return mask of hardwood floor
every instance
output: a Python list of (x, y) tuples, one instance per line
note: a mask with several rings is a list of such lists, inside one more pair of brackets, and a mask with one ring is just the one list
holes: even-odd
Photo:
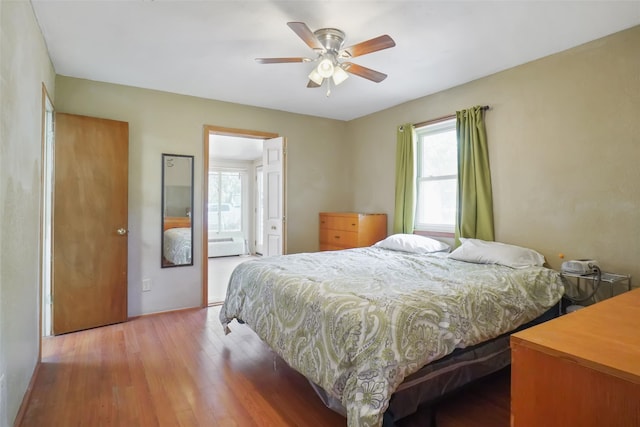
[[(266, 346), (248, 327), (235, 323), (231, 325), (232, 333), (225, 336), (218, 320), (219, 306), (136, 318), (124, 323), (44, 339), (42, 362), (21, 427), (42, 426), (241, 426), (346, 426), (346, 419), (325, 407), (310, 386), (306, 379), (290, 368)], [(437, 414), (438, 427), (507, 427), (509, 423), (509, 371), (504, 371), (440, 404)], [(398, 423), (399, 427), (427, 426), (428, 411), (421, 411)]]

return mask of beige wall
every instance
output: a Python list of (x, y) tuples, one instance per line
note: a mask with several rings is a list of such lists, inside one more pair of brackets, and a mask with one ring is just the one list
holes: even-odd
[(42, 37), (29, 2), (14, 2), (0, 1), (0, 172), (2, 178), (0, 182), (0, 426), (12, 426), (39, 357), (39, 260), (40, 200), (42, 83), (46, 86), (52, 98), (54, 94), (54, 72)]
[(392, 223), (394, 195), (395, 127), (403, 123), (415, 123), (450, 114), (475, 105), (491, 105), (486, 115), (494, 198), (496, 240), (533, 247), (545, 255), (551, 266), (558, 268), (561, 262), (558, 254), (564, 252), (566, 259), (597, 258), (605, 270), (630, 274), (640, 283), (640, 26), (585, 45), (374, 114), (348, 123), (347, 138), (351, 143), (354, 198), (352, 208), (356, 210), (385, 212), (390, 215), (389, 228)]
[[(142, 89), (58, 76), (56, 80), (56, 111), (127, 121), (130, 127), (129, 204), (129, 315), (135, 315), (200, 305), (202, 267), (201, 263), (203, 156), (203, 125), (212, 125), (276, 133), (287, 138), (288, 176), (288, 249), (289, 253), (318, 250), (318, 212), (325, 210), (345, 209), (350, 204), (350, 194), (345, 185), (349, 159), (342, 155), (346, 123), (338, 121)], [(195, 183), (194, 220), (196, 241), (193, 267), (160, 269), (160, 240), (161, 156), (162, 152), (195, 155)], [(148, 278), (152, 279), (152, 291), (141, 293), (141, 281)]]

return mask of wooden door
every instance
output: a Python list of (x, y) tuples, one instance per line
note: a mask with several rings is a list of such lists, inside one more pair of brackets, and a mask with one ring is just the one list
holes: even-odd
[(53, 252), (53, 334), (60, 334), (125, 321), (127, 317), (127, 272), (128, 166), (128, 123), (90, 117), (56, 113), (55, 124), (54, 163)]
[(281, 255), (286, 252), (285, 241), (286, 222), (285, 221), (285, 176), (286, 142), (283, 137), (273, 138), (274, 139), (265, 140), (263, 148), (263, 177), (264, 199), (264, 236), (263, 240), (264, 248), (263, 256), (270, 256)]

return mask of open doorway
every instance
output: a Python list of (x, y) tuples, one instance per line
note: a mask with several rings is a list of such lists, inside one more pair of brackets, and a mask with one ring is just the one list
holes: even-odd
[(222, 302), (226, 295), (226, 288), (230, 274), (237, 265), (256, 255), (257, 233), (255, 226), (257, 222), (257, 212), (262, 209), (256, 203), (257, 180), (255, 174), (256, 167), (261, 166), (263, 139), (211, 134), (209, 138), (209, 155), (207, 209), (208, 226), (206, 232), (208, 236), (207, 250), (208, 254), (208, 304), (216, 304)]
[[(230, 274), (237, 265), (253, 257), (264, 255), (264, 248), (263, 244), (266, 227), (264, 222), (269, 219), (265, 207), (265, 180), (263, 172), (263, 162), (270, 163), (269, 156), (265, 156), (271, 146), (266, 142), (275, 139), (284, 140), (276, 135), (269, 133), (205, 126), (204, 144), (206, 177), (204, 185), (203, 270), (203, 304), (214, 305), (223, 303)], [(284, 202), (284, 172), (279, 178), (277, 203), (283, 207), (279, 209), (282, 227), (278, 226), (281, 237), (284, 230)], [(281, 149), (280, 158), (284, 157), (284, 153)], [(270, 223), (269, 230), (274, 227)]]
[(52, 276), (52, 250), (53, 180), (54, 116), (54, 108), (46, 89), (43, 84), (42, 92), (43, 104), (42, 127), (42, 180), (41, 209), (41, 249), (40, 263), (41, 301), (41, 336), (48, 336), (52, 334)]

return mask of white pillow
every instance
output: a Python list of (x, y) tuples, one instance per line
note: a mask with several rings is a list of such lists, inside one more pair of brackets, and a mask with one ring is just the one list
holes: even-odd
[(394, 234), (373, 245), (376, 247), (398, 251), (421, 254), (446, 251), (447, 253), (450, 249), (450, 246), (442, 242), (428, 237), (415, 234)]
[(485, 264), (497, 264), (515, 268), (520, 268), (532, 266), (543, 266), (545, 259), (541, 254), (531, 249), (497, 242), (492, 242), (476, 239), (460, 238), (462, 244), (447, 256), (453, 259), (469, 262)]

